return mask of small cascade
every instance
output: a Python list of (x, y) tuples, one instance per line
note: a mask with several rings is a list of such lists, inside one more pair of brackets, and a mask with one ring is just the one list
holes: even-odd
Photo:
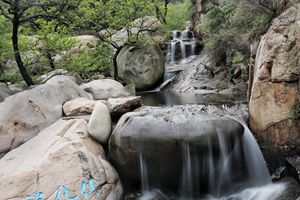
[(193, 191), (194, 186), (193, 185), (194, 182), (193, 179), (192, 165), (191, 156), (190, 146), (189, 142), (186, 142), (185, 147), (184, 156), (183, 154), (184, 161), (183, 166), (182, 179), (181, 190), (182, 196), (184, 199), (188, 199), (193, 197), (194, 192)]
[[(206, 150), (201, 147), (201, 151), (192, 141), (183, 141), (181, 146), (182, 150), (182, 166), (181, 183), (179, 187), (179, 197), (174, 199), (183, 200), (268, 200), (274, 200), (280, 196), (285, 189), (285, 184), (272, 184), (269, 173), (262, 154), (254, 137), (248, 127), (242, 123), (244, 127), (244, 133), (238, 137), (237, 135), (230, 137), (226, 136), (218, 127), (213, 135), (207, 139)], [(141, 153), (139, 159), (140, 163), (140, 167), (142, 195), (140, 199), (147, 200), (152, 198), (157, 193), (153, 192), (156, 188), (150, 188), (149, 182), (147, 162)]]
[(149, 181), (147, 165), (146, 161), (143, 157), (143, 155), (141, 152), (139, 156), (140, 168), (141, 184), (142, 193), (144, 194), (148, 192), (150, 188), (149, 185)]
[(175, 30), (172, 33), (172, 39), (169, 44), (168, 47), (167, 59), (167, 63), (173, 64), (178, 63), (187, 63), (188, 61), (187, 57), (188, 58), (196, 55), (196, 49), (198, 40), (196, 38), (194, 33), (188, 30), (181, 31)]

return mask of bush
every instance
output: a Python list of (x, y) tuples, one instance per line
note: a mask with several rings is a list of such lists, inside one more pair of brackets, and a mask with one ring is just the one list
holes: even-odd
[(59, 67), (67, 70), (76, 73), (85, 79), (90, 77), (96, 74), (102, 74), (107, 75), (109, 74), (110, 62), (110, 52), (111, 50), (107, 44), (103, 43), (98, 43), (95, 49), (85, 49), (78, 53), (70, 54), (66, 55), (62, 62), (58, 63)]
[(168, 6), (168, 13), (166, 19), (166, 25), (169, 30), (174, 30), (183, 29), (185, 25), (185, 24), (190, 18), (190, 10), (191, 4), (190, 0), (184, 0), (184, 2), (180, 3), (170, 3)]
[[(233, 64), (246, 63), (250, 53), (249, 47), (252, 41), (263, 33), (270, 22), (272, 18), (271, 13), (260, 10), (254, 10), (252, 7), (242, 2), (245, 0), (237, 0), (235, 1), (223, 1), (218, 5), (212, 6), (205, 16), (205, 19), (200, 28), (202, 32), (208, 33), (208, 37), (204, 38), (204, 43), (205, 47), (204, 49), (208, 54), (210, 56), (212, 65), (218, 65), (221, 63), (225, 67), (230, 68)], [(226, 70), (230, 72), (230, 69)]]

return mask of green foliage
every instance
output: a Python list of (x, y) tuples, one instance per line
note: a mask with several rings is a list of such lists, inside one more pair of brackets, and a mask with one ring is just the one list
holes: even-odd
[(109, 71), (110, 63), (110, 59), (109, 57), (110, 53), (110, 49), (108, 45), (104, 43), (99, 43), (94, 50), (86, 49), (82, 50), (80, 53), (70, 54), (66, 55), (65, 59), (59, 64), (61, 69), (62, 68), (66, 69), (69, 71), (74, 72), (78, 74), (83, 78), (88, 78), (98, 73), (99, 74), (103, 74), (107, 75)]
[(234, 7), (231, 5), (226, 4), (223, 4), (219, 5), (215, 5), (210, 9), (206, 15), (206, 19), (203, 23), (202, 25), (203, 29), (212, 33), (214, 33), (218, 32), (219, 29), (224, 28), (229, 25), (229, 20), (232, 16), (234, 11)]
[(211, 57), (214, 62), (212, 64), (223, 62), (228, 68), (233, 64), (237, 64), (245, 61), (246, 58), (250, 56), (249, 47), (254, 38), (256, 38), (264, 32), (272, 17), (270, 13), (259, 9), (255, 10), (254, 8), (243, 2), (243, 0), (229, 1), (223, 1), (218, 5), (212, 6), (206, 15), (203, 23), (200, 28), (200, 29), (209, 36), (204, 39), (205, 49)]
[(71, 35), (69, 30), (64, 26), (57, 26), (57, 22), (55, 21), (49, 21), (39, 20), (38, 22), (39, 28), (37, 32), (39, 39), (40, 44), (36, 43), (37, 50), (43, 54), (45, 57), (47, 53), (50, 53), (51, 55), (55, 55), (62, 52), (62, 51), (66, 51), (70, 49), (74, 46), (75, 42)]
[(191, 1), (189, 0), (184, 0), (184, 2), (182, 2), (172, 3), (168, 5), (168, 13), (166, 19), (167, 20), (166, 27), (170, 30), (172, 30), (183, 29), (185, 24), (189, 19), (190, 17), (190, 13)]
[(0, 53), (0, 72), (5, 69), (3, 69), (1, 68), (8, 59), (11, 58), (12, 54), (12, 46), (10, 36), (11, 38), (10, 31), (10, 26), (8, 22), (4, 17), (0, 16)]
[(0, 81), (3, 82), (10, 82), (14, 84), (19, 83), (23, 80), (21, 75), (18, 70), (14, 68), (9, 68), (11, 69), (6, 69), (3, 73), (1, 77), (0, 75)]

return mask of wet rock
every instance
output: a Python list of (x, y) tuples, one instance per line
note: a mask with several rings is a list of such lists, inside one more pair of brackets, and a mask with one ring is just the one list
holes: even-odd
[[(66, 198), (77, 195), (79, 200), (86, 199), (81, 189), (83, 188), (88, 198), (92, 200), (99, 199), (103, 200), (108, 198), (113, 192), (115, 197), (110, 200), (117, 200), (121, 199), (122, 191), (118, 176), (116, 172), (110, 164), (105, 160), (103, 147), (88, 136), (87, 129), (87, 123), (83, 120), (59, 120), (48, 128), (43, 131), (36, 137), (5, 155), (0, 161), (0, 188), (1, 198), (14, 200), (23, 199), (28, 195), (34, 198), (34, 194), (42, 193), (44, 198), (49, 199), (55, 199), (60, 185), (60, 198)], [(65, 193), (63, 187), (68, 188), (68, 193)], [(105, 187), (106, 193), (102, 192)]]
[(294, 177), (300, 184), (300, 157), (298, 156), (294, 156), (296, 157), (291, 157), (286, 159), (287, 164), (289, 173), (294, 176)]
[(106, 144), (111, 134), (111, 130), (112, 124), (111, 120), (110, 113), (106, 105), (98, 101), (94, 109), (91, 117), (88, 124), (88, 131), (90, 136), (102, 144)]
[(95, 80), (85, 84), (80, 87), (93, 95), (94, 100), (106, 100), (110, 98), (123, 97), (131, 95), (126, 91), (126, 90), (124, 86), (120, 83), (116, 81), (109, 79), (103, 79), (99, 80)]
[(11, 150), (17, 147), (36, 136), (39, 132), (63, 116), (62, 107), (63, 103), (75, 98), (82, 97), (89, 98), (86, 92), (84, 91), (72, 81), (65, 77), (61, 76), (55, 76), (46, 83), (31, 89), (6, 98), (5, 101), (0, 104), (0, 154), (9, 152)]
[(118, 77), (123, 81), (128, 84), (134, 84), (137, 90), (145, 90), (149, 88), (153, 87), (163, 78), (165, 70), (164, 63), (165, 63), (163, 55), (158, 45), (148, 45), (146, 46), (139, 45), (135, 46), (126, 46), (122, 49), (117, 58), (118, 68)]
[(137, 108), (141, 107), (142, 103), (141, 102), (141, 97), (137, 96), (130, 96), (132, 97), (128, 97), (112, 98), (108, 99), (107, 104), (108, 108), (110, 111), (112, 116), (119, 116), (125, 113), (132, 111)]
[(272, 174), (271, 179), (272, 177), (272, 181), (277, 181), (281, 179), (285, 173), (286, 173), (287, 169), (286, 167), (280, 167)]
[[(244, 130), (243, 126), (231, 119), (225, 117), (221, 117), (204, 114), (201, 111), (188, 106), (176, 106), (163, 108), (155, 107), (143, 107), (133, 112), (127, 113), (121, 117), (111, 136), (109, 143), (109, 157), (113, 164), (116, 168), (122, 180), (128, 188), (135, 187), (140, 180), (138, 172), (140, 168), (138, 164), (140, 162), (139, 157), (141, 153), (147, 159), (148, 171), (150, 179), (148, 180), (154, 185), (158, 185), (162, 188), (177, 189), (180, 184), (180, 179), (182, 171), (183, 153), (187, 141), (192, 144), (197, 151), (207, 148), (209, 139), (214, 147), (218, 144), (216, 137), (216, 133), (219, 129), (225, 136), (231, 138), (243, 134)], [(170, 166), (172, 166), (172, 170), (170, 172)]]
[(88, 99), (86, 98), (77, 98), (75, 99), (64, 103), (63, 108), (64, 114), (67, 116), (78, 116), (82, 115), (91, 114), (95, 106), (97, 101)]
[(145, 192), (142, 196), (137, 199), (139, 200), (168, 200), (167, 196), (166, 196), (159, 190), (153, 190)]
[(286, 188), (281, 197), (277, 199), (279, 200), (293, 200), (298, 199), (296, 198), (300, 196), (300, 186), (299, 182), (298, 182), (294, 179), (290, 177), (286, 177), (281, 180), (280, 183), (282, 183), (286, 184)]

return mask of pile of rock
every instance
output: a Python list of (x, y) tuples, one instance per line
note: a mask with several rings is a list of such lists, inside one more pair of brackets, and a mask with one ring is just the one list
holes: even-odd
[(0, 181), (0, 191), (4, 199), (29, 199), (39, 197), (46, 199), (53, 199), (59, 196), (68, 198), (76, 196), (80, 199), (107, 199), (114, 200), (121, 199), (123, 189), (118, 175), (114, 168), (108, 162), (101, 144), (107, 144), (112, 131), (112, 118), (133, 110), (141, 105), (140, 97), (131, 96), (121, 84), (110, 79), (97, 80), (81, 86), (77, 85), (70, 76), (55, 75), (45, 83), (34, 88), (6, 98), (4, 102), (0, 104)]

